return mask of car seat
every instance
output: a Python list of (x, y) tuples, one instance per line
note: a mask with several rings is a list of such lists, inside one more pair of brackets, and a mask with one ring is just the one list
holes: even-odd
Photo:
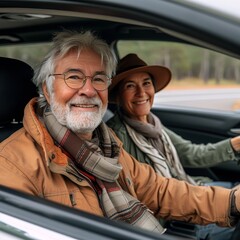
[(22, 127), (22, 120), (23, 116), (24, 108), (27, 103), (32, 97), (37, 96), (37, 91), (35, 86), (32, 81), (33, 73), (33, 69), (27, 64), (19, 60), (10, 58), (0, 57), (0, 142), (12, 134), (13, 132)]

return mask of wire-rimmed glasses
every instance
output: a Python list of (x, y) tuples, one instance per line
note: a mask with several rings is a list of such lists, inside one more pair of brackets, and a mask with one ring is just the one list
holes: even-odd
[(69, 88), (76, 89), (78, 89), (82, 88), (85, 84), (87, 80), (88, 77), (89, 79), (90, 77), (93, 88), (98, 91), (103, 91), (107, 89), (110, 86), (111, 82), (111, 78), (104, 74), (100, 73), (93, 76), (86, 76), (79, 70), (70, 70), (61, 74), (55, 73), (57, 74), (50, 74), (49, 77), (52, 76), (60, 76), (62, 75), (66, 84)]

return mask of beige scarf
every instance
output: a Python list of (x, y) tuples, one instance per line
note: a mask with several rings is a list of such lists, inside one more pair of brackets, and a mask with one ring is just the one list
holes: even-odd
[(120, 113), (120, 114), (123, 119), (128, 133), (133, 141), (140, 150), (147, 155), (152, 162), (154, 168), (156, 172), (163, 176), (168, 178), (172, 177), (180, 180), (184, 180), (192, 184), (197, 185), (197, 183), (188, 175), (187, 175), (182, 166), (175, 148), (171, 140), (167, 134), (162, 127), (161, 123), (158, 117), (151, 113), (149, 114), (148, 119), (149, 123), (147, 124), (131, 119), (124, 115)]

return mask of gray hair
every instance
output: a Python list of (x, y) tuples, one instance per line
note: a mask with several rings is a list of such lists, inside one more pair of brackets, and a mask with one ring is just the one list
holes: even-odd
[(91, 49), (97, 53), (98, 53), (101, 58), (102, 62), (106, 67), (106, 74), (111, 78), (115, 73), (116, 66), (117, 64), (117, 60), (115, 54), (111, 50), (108, 44), (103, 40), (99, 38), (90, 31), (81, 32), (67, 31), (63, 31), (65, 32), (56, 33), (53, 41), (52, 47), (49, 52), (34, 73), (33, 82), (37, 86), (39, 94), (38, 102), (40, 107), (46, 106), (47, 102), (45, 97), (43, 93), (42, 85), (45, 81), (48, 91), (51, 93), (53, 89), (53, 80), (56, 78), (53, 76), (49, 77), (49, 75), (54, 73), (56, 59), (64, 57), (71, 50), (75, 48), (79, 56), (82, 49)]

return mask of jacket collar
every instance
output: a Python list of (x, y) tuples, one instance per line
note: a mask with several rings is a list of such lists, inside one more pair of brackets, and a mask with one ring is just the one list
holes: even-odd
[(23, 125), (25, 129), (31, 136), (34, 140), (42, 149), (44, 153), (44, 157), (47, 165), (53, 160), (57, 163), (61, 165), (65, 165), (67, 162), (67, 156), (63, 153), (62, 152), (60, 148), (55, 145), (53, 140), (48, 131), (44, 125), (45, 124), (41, 121), (39, 116), (37, 115), (35, 110), (37, 106), (37, 98), (32, 98), (26, 106), (24, 112)]

